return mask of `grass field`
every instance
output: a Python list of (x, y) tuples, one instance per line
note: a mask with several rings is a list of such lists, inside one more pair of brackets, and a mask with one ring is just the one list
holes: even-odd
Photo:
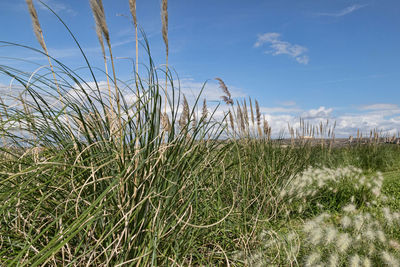
[[(151, 59), (146, 78), (135, 75), (134, 80), (123, 83), (113, 74), (92, 72), (86, 79), (48, 54), (32, 1), (27, 1), (42, 51), (37, 51), (49, 58), (49, 65), (38, 72), (30, 73), (0, 64), (0, 75), (14, 81), (16, 95), (1, 96), (0, 123), (0, 265), (9, 266), (400, 266), (400, 145), (378, 143), (379, 136), (373, 134), (367, 143), (355, 142), (351, 145), (334, 146), (334, 128), (327, 125), (304, 126), (286, 144), (271, 138), (271, 129), (261, 117), (257, 101), (233, 100), (223, 81), (219, 79), (225, 103), (230, 111), (221, 118), (215, 115), (217, 109), (210, 109), (200, 96), (190, 107), (185, 95), (181, 95), (168, 68), (156, 68)], [(104, 37), (110, 54), (107, 60), (103, 49), (106, 66), (113, 62), (101, 1), (91, 1), (101, 45)], [(321, 144), (312, 144), (309, 140), (298, 138), (312, 132), (317, 136), (327, 136)], [(163, 36), (167, 45), (167, 21), (166, 7), (163, 14)], [(107, 86), (98, 82), (107, 80)], [(87, 69), (94, 69), (87, 62)], [(142, 47), (149, 49), (145, 41)]]

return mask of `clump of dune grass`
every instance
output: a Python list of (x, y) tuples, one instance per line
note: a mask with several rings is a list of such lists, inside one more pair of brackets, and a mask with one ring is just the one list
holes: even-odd
[[(107, 80), (102, 73), (95, 73), (91, 65), (87, 65), (92, 75), (85, 78), (56, 59), (52, 58), (57, 66), (49, 72), (45, 69), (31, 73), (0, 65), (0, 74), (19, 83), (11, 86), (18, 95), (9, 95), (0, 108), (2, 116), (1, 135), (7, 139), (7, 144), (1, 147), (0, 181), (0, 225), (0, 236), (7, 238), (1, 240), (0, 261), (7, 265), (34, 266), (43, 265), (73, 265), (119, 266), (128, 264), (141, 265), (168, 265), (175, 262), (177, 254), (183, 262), (194, 257), (201, 245), (194, 244), (203, 234), (203, 230), (224, 221), (232, 204), (233, 193), (227, 192), (231, 200), (218, 203), (219, 212), (215, 207), (215, 202), (200, 201), (199, 196), (203, 189), (203, 183), (215, 170), (211, 166), (218, 166), (218, 152), (213, 152), (218, 142), (200, 142), (206, 138), (218, 139), (224, 127), (213, 119), (213, 110), (193, 127), (189, 127), (193, 119), (195, 107), (190, 110), (187, 101), (184, 107), (184, 118), (179, 128), (177, 118), (180, 101), (174, 100), (169, 107), (171, 119), (166, 125), (170, 130), (166, 139), (163, 130), (161, 108), (169, 103), (162, 103), (162, 89), (157, 78), (159, 70), (151, 62), (146, 78), (136, 76), (137, 81), (132, 84), (126, 83), (123, 90), (118, 86), (114, 66), (112, 66), (115, 94), (110, 93), (107, 81), (106, 87), (98, 81)], [(91, 1), (100, 44), (103, 36), (108, 45), (111, 63), (113, 59), (104, 12), (101, 1)], [(197, 203), (201, 203), (202, 210), (216, 210), (210, 222), (198, 221), (202, 213)], [(179, 98), (179, 89), (173, 86), (172, 80), (168, 79), (171, 89), (177, 92), (174, 97)], [(59, 78), (59, 83), (48, 77), (51, 72)], [(124, 96), (136, 95), (133, 101)], [(105, 51), (101, 51), (107, 67)], [(63, 97), (59, 99), (58, 90)], [(144, 47), (149, 47), (145, 40)]]

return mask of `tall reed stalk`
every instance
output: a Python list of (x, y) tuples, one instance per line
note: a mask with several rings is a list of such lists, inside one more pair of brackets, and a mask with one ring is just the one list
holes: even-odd
[(168, 59), (169, 53), (168, 34), (168, 0), (162, 0), (161, 11), (162, 31), (162, 35), (164, 42), (166, 50), (166, 74), (165, 89), (164, 108), (164, 114), (166, 115), (167, 100), (168, 92), (168, 88), (167, 90), (168, 84)]

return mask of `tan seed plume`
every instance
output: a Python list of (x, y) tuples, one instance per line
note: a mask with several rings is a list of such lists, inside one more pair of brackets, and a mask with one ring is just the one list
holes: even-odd
[(207, 120), (206, 119), (208, 115), (208, 111), (207, 106), (206, 99), (204, 99), (203, 104), (202, 112), (201, 121)]
[(261, 125), (261, 114), (258, 101), (256, 100), (255, 99), (256, 109), (256, 117), (258, 129), (258, 133), (260, 137), (262, 136)]
[(237, 121), (239, 126), (240, 124), (240, 130), (243, 134), (245, 132), (245, 128), (244, 117), (242, 110), (239, 103), (237, 103)]
[(183, 97), (183, 109), (180, 117), (179, 124), (182, 130), (189, 121), (190, 120), (189, 115), (189, 106), (186, 98), (184, 94)]
[(164, 112), (166, 112), (167, 100), (167, 95), (168, 89), (167, 91), (168, 81), (168, 57), (169, 53), (168, 34), (168, 1), (166, 0), (162, 0), (161, 12), (162, 28), (162, 36), (165, 44), (166, 50), (166, 74), (165, 89), (164, 108)]
[(214, 78), (219, 82), (219, 85), (222, 90), (225, 94), (224, 96), (221, 96), (222, 100), (227, 104), (229, 104), (233, 106), (233, 101), (231, 97), (231, 95), (227, 87), (223, 81), (222, 79), (217, 77), (218, 78)]
[(136, 0), (129, 0), (129, 4), (130, 10), (135, 26), (137, 25), (136, 10)]
[(26, 0), (26, 1), (29, 11), (32, 21), (33, 29), (36, 37), (39, 43), (43, 49), (46, 53), (47, 55), (47, 49), (45, 44), (41, 27), (39, 22), (37, 13), (32, 0)]
[[(139, 78), (137, 77), (138, 73), (138, 35), (137, 24), (136, 7), (136, 0), (129, 0), (130, 11), (134, 22), (135, 30), (135, 36), (136, 54), (136, 78)], [(137, 89), (138, 91), (138, 87), (137, 85)]]
[(162, 0), (161, 16), (162, 22), (162, 36), (166, 47), (166, 51), (167, 55), (167, 57), (169, 52), (168, 39), (168, 1), (166, 0)]
[(110, 42), (110, 38), (108, 28), (106, 23), (104, 10), (102, 2), (102, 0), (90, 0), (90, 5), (93, 12), (94, 18), (95, 16), (96, 25), (98, 25), (102, 32), (108, 44)]
[(249, 119), (247, 106), (246, 99), (244, 99), (243, 102), (244, 102), (243, 105), (243, 110), (244, 120), (248, 130), (249, 128)]
[(254, 115), (252, 103), (251, 99), (249, 96), (249, 100), (251, 115), (251, 119), (253, 126), (255, 122), (254, 119)]
[(165, 113), (163, 113), (162, 116), (162, 124), (163, 128), (166, 132), (170, 132), (171, 130), (171, 125), (167, 114)]
[(232, 129), (233, 133), (235, 132), (234, 121), (233, 117), (232, 112), (229, 111), (229, 115), (230, 125)]

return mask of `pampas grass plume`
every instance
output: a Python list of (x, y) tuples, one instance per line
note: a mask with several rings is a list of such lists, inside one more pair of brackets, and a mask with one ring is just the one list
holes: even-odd
[(169, 53), (168, 36), (168, 0), (162, 0), (161, 12), (162, 28), (162, 35), (166, 48), (166, 50), (167, 58)]
[(47, 49), (44, 41), (43, 36), (42, 30), (39, 22), (37, 13), (32, 0), (26, 0), (27, 5), (28, 7), (32, 22), (34, 32), (37, 40), (45, 52), (47, 53)]

